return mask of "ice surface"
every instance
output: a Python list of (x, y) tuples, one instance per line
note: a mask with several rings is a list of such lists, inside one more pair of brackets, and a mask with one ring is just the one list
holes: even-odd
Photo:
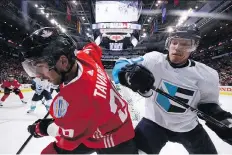
[[(30, 102), (26, 105), (21, 103), (21, 102), (17, 95), (11, 94), (4, 104), (4, 107), (0, 108), (0, 154), (15, 154), (30, 134), (27, 131), (27, 126), (31, 124), (39, 118), (43, 118), (46, 113), (46, 109), (41, 103), (39, 103), (35, 112), (36, 113), (28, 114), (26, 112), (29, 108)], [(41, 150), (45, 147), (51, 142), (55, 139), (51, 137), (45, 137), (43, 138), (37, 138), (39, 139), (32, 138), (32, 139), (25, 148), (22, 153), (25, 154), (40, 154)], [(217, 149), (220, 154), (232, 154), (232, 147), (218, 138), (216, 134), (211, 131), (211, 130), (204, 126), (207, 131), (212, 139)], [(168, 154), (172, 153), (181, 155), (182, 154), (188, 154), (182, 145), (176, 143), (172, 143), (168, 142), (165, 146), (160, 153), (161, 155)], [(226, 109), (232, 113), (232, 104), (231, 106), (232, 97), (226, 96), (220, 96), (220, 101), (222, 105), (222, 108)], [(24, 93), (26, 100), (29, 101), (31, 100), (33, 93), (29, 92), (30, 93)], [(143, 114), (143, 104), (141, 104), (142, 100), (141, 100), (140, 104), (136, 104), (137, 109), (139, 109)]]

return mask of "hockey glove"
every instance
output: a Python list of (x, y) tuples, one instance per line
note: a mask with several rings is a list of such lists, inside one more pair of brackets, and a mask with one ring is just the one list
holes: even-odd
[[(212, 130), (223, 140), (229, 144), (231, 144), (232, 146), (232, 114), (224, 110), (216, 103), (199, 103), (198, 105), (198, 109), (202, 111), (206, 114), (212, 117), (228, 126), (229, 127), (220, 127), (212, 122), (205, 120), (206, 121), (206, 125)], [(199, 117), (202, 119), (205, 119), (203, 118)]]
[(31, 84), (31, 88), (32, 90), (36, 90), (36, 86), (33, 82), (33, 84)]
[(61, 92), (60, 91), (60, 85), (56, 90), (57, 93)]
[(120, 84), (121, 84), (131, 89), (135, 92), (139, 92), (140, 94), (144, 94), (149, 91), (152, 87), (155, 81), (153, 74), (146, 68), (144, 66), (136, 64), (131, 64), (133, 65), (127, 65), (121, 69), (121, 70), (118, 75)]
[(227, 119), (223, 118), (225, 119), (216, 118), (217, 120), (222, 122), (223, 123), (229, 127), (219, 127), (216, 125), (210, 122), (206, 122), (206, 125), (212, 130), (224, 141), (231, 145), (232, 145), (232, 116), (228, 111), (227, 114), (230, 117), (225, 118)]
[(39, 138), (44, 136), (48, 136), (47, 129), (50, 124), (54, 122), (54, 119), (40, 119), (38, 120), (31, 125), (28, 126), (28, 132), (34, 136), (35, 138)]
[(17, 95), (20, 93), (20, 89), (16, 88), (12, 90), (14, 91), (13, 92)]

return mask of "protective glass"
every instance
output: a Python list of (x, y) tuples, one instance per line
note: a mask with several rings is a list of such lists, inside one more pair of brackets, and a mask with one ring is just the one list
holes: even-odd
[(50, 63), (47, 63), (47, 59), (45, 58), (36, 59), (30, 58), (32, 59), (26, 59), (26, 60), (22, 62), (22, 65), (26, 73), (31, 77), (35, 77), (40, 76), (47, 75), (47, 74), (50, 70), (54, 69), (54, 66), (49, 66), (48, 64)]

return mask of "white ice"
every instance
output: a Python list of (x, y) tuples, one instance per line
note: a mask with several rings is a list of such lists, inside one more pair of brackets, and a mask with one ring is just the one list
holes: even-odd
[[(46, 113), (45, 107), (41, 104), (38, 105), (35, 113), (31, 114), (27, 114), (26, 112), (29, 108), (29, 104), (22, 104), (18, 97), (13, 94), (9, 96), (9, 97), (4, 104), (4, 107), (0, 108), (0, 154), (15, 154), (30, 134), (27, 131), (27, 126), (31, 124), (39, 118), (42, 118)], [(22, 152), (24, 154), (39, 154), (43, 148), (47, 146), (51, 142), (55, 140), (51, 137), (45, 137), (43, 138), (33, 138), (28, 144)], [(209, 134), (213, 141), (220, 155), (221, 154), (232, 154), (232, 147), (218, 138), (216, 134), (206, 127), (204, 126), (206, 130)], [(188, 154), (182, 145), (175, 143), (168, 142), (165, 146), (160, 153), (161, 155), (170, 154), (170, 153), (179, 155), (184, 154)], [(232, 97), (226, 96), (220, 96), (220, 102), (222, 103), (222, 107), (228, 111), (232, 112), (232, 104), (231, 106)], [(28, 93), (23, 94), (29, 103), (33, 93), (32, 92)], [(142, 110), (142, 106), (138, 108)], [(0, 98), (2, 95), (0, 93)], [(135, 106), (139, 106), (138, 104)]]

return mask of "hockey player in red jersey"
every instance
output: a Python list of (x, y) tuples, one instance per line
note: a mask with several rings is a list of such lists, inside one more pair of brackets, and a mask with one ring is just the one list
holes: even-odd
[(50, 108), (50, 113), (53, 119), (47, 119), (39, 120), (28, 127), (28, 131), (35, 137), (52, 136), (56, 137), (57, 141), (50, 144), (42, 151), (42, 154), (70, 153), (75, 154), (96, 152), (106, 154), (138, 154), (137, 149), (133, 140), (134, 136), (134, 131), (127, 104), (125, 100), (123, 100), (114, 87), (109, 77), (104, 70), (101, 60), (102, 51), (100, 47), (93, 43), (87, 44), (83, 49), (77, 46), (71, 37), (61, 32), (55, 28), (42, 28), (33, 33), (30, 37), (25, 39), (23, 43), (26, 53), (26, 58), (22, 63), (25, 70), (30, 76), (39, 75), (57, 85), (63, 84), (64, 87), (60, 89), (60, 93), (54, 98)]
[(11, 92), (13, 92), (17, 95), (18, 95), (22, 102), (23, 103), (27, 104), (26, 103), (28, 102), (24, 101), (24, 97), (20, 89), (19, 88), (21, 85), (14, 77), (13, 75), (9, 75), (7, 80), (4, 80), (2, 85), (1, 86), (4, 90), (4, 94), (1, 99), (0, 102), (0, 106), (4, 106), (2, 105), (5, 100), (7, 99)]

